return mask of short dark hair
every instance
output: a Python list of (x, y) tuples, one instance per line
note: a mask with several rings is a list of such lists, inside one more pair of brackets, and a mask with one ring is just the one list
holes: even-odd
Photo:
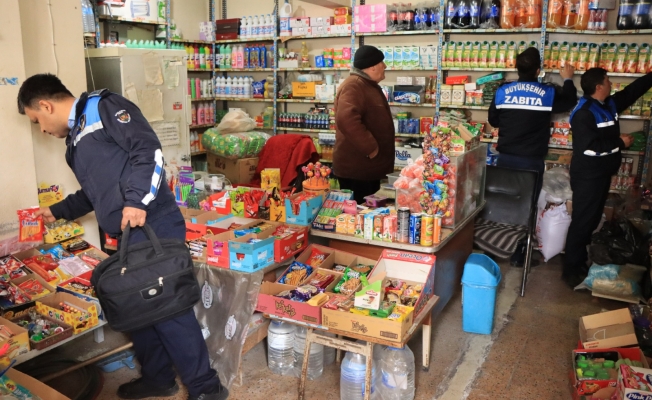
[(532, 79), (537, 79), (537, 72), (540, 68), (541, 64), (540, 53), (538, 49), (534, 47), (529, 47), (521, 53), (516, 57), (516, 66), (518, 73), (519, 78)]
[(607, 76), (607, 71), (603, 68), (591, 68), (585, 72), (581, 77), (580, 84), (585, 96), (590, 96), (595, 93), (597, 85), (602, 84)]
[(51, 100), (58, 101), (70, 97), (74, 97), (70, 91), (65, 87), (59, 78), (52, 74), (46, 73), (44, 74), (37, 74), (30, 77), (24, 81), (19, 90), (17, 98), (18, 112), (24, 115), (26, 106), (34, 109), (38, 108), (38, 101), (43, 100)]

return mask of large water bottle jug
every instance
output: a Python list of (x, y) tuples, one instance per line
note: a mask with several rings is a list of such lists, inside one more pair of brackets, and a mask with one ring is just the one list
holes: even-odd
[(268, 343), (268, 366), (272, 373), (280, 375), (293, 375), (294, 361), (294, 337), (295, 329), (294, 325), (284, 322), (274, 320), (269, 324), (267, 341)]
[[(308, 380), (313, 380), (321, 376), (323, 372), (324, 356), (324, 349), (323, 345), (312, 343), (311, 345), (307, 373)], [(297, 327), (295, 332), (294, 341), (294, 367), (296, 376), (300, 376), (302, 370), (305, 346), (305, 342), (307, 329), (302, 327)]]
[(406, 346), (403, 348), (398, 348), (383, 346), (378, 353), (378, 366), (380, 370), (381, 380), (378, 388), (380, 396), (384, 400), (410, 400), (414, 399), (415, 393), (415, 360), (412, 351)]
[[(347, 352), (341, 364), (340, 389), (340, 396), (341, 400), (363, 400), (365, 392), (366, 357), (360, 354)], [(374, 400), (380, 399), (377, 388), (378, 384), (378, 369), (375, 360), (372, 363), (371, 392), (370, 398)]]
[(85, 33), (90, 33), (95, 32), (95, 20), (93, 10), (93, 6), (89, 0), (81, 0), (82, 15), (83, 29)]

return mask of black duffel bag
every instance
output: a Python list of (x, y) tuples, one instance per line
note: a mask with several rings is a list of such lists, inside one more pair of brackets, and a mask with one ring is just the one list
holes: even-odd
[(91, 280), (110, 327), (116, 331), (127, 332), (147, 327), (159, 322), (176, 317), (194, 306), (200, 299), (200, 289), (193, 271), (193, 262), (184, 241), (176, 239), (165, 239), (159, 240), (150, 226), (146, 224), (143, 229), (149, 240), (128, 246), (130, 228), (128, 224), (121, 238), (120, 251), (100, 263), (93, 272)]

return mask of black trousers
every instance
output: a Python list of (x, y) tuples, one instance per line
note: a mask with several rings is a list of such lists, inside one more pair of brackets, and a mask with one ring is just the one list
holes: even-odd
[(345, 178), (338, 178), (340, 185), (340, 189), (348, 189), (353, 191), (355, 201), (359, 204), (365, 203), (364, 197), (374, 194), (380, 189), (380, 180), (357, 180)]
[(587, 246), (591, 243), (592, 233), (599, 225), (608, 194), (611, 180), (611, 176), (603, 176), (598, 178), (588, 179), (571, 174), (571, 187), (573, 191), (572, 202), (572, 219), (567, 236), (566, 242), (563, 274), (567, 276), (576, 275), (584, 275), (588, 272), (586, 263), (588, 258)]
[[(208, 350), (198, 322), (192, 308), (182, 315), (130, 333), (137, 359), (141, 365), (141, 373), (144, 380), (156, 386), (163, 386), (173, 383), (178, 372), (191, 397), (198, 397), (203, 393), (210, 393), (220, 389), (220, 382), (215, 370), (211, 368)], [(166, 238), (185, 239), (185, 222), (180, 212), (178, 211), (149, 223), (159, 238)], [(143, 229), (134, 229), (129, 239), (129, 243), (133, 244), (146, 240)]]

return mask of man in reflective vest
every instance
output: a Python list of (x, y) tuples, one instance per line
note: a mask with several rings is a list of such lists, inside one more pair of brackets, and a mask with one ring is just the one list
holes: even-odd
[(581, 76), (581, 84), (584, 94), (571, 114), (571, 127), (573, 134), (573, 154), (570, 171), (571, 187), (573, 191), (572, 204), (572, 220), (566, 240), (564, 267), (562, 278), (572, 288), (580, 284), (588, 271), (587, 261), (588, 257), (587, 247), (590, 243), (593, 231), (598, 227), (609, 191), (611, 178), (619, 169), (621, 162), (621, 152), (633, 143), (630, 135), (620, 133), (619, 115), (652, 87), (652, 72), (631, 83), (624, 89), (611, 95), (611, 83), (604, 68), (591, 68)]
[[(562, 88), (538, 82), (538, 76), (540, 72), (540, 53), (536, 48), (530, 47), (517, 56), (516, 63), (519, 77), (518, 81), (505, 84), (498, 89), (489, 109), (488, 120), (493, 127), (499, 128), (497, 149), (499, 153), (498, 166), (516, 169), (535, 170), (538, 174), (536, 199), (541, 189), (544, 170), (544, 159), (548, 151), (548, 145), (550, 138), (550, 130), (551, 114), (570, 111), (577, 102), (577, 91), (572, 80), (574, 69), (569, 63), (561, 69), (560, 74), (564, 80)], [(519, 246), (512, 258), (512, 265), (522, 266), (525, 250), (524, 246)]]

